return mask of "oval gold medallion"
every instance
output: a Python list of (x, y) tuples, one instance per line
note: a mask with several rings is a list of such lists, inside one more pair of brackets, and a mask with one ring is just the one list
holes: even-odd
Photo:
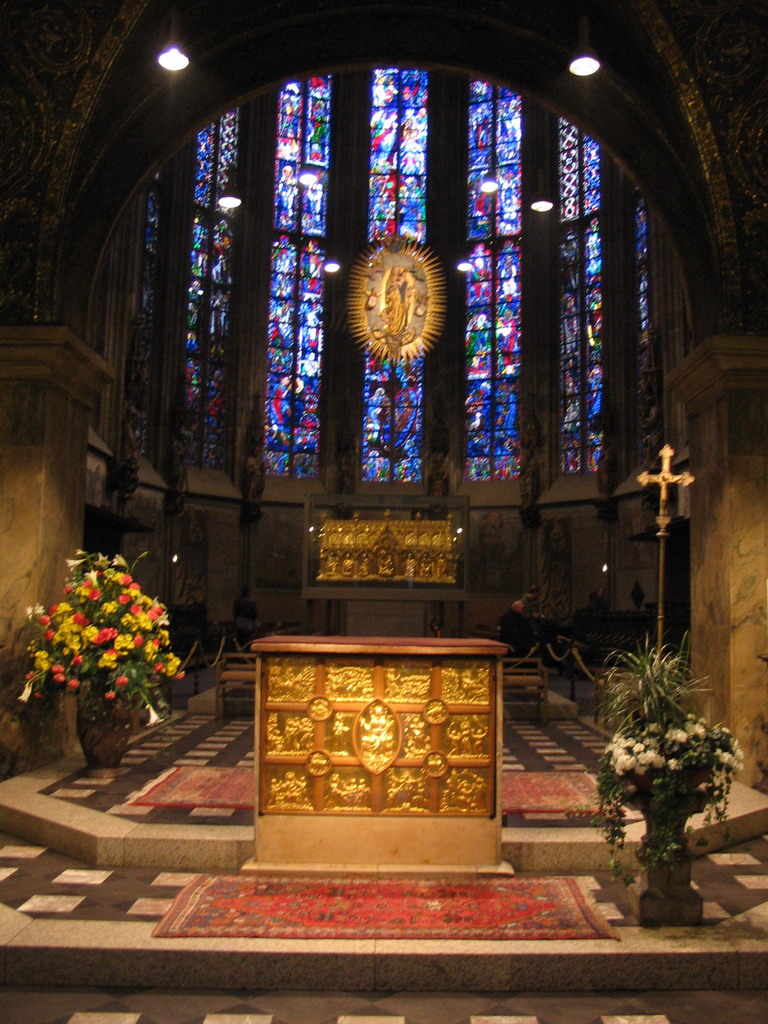
[(389, 706), (377, 698), (364, 708), (357, 717), (354, 727), (354, 743), (360, 761), (372, 774), (381, 774), (394, 760), (400, 747), (400, 724), (398, 718)]

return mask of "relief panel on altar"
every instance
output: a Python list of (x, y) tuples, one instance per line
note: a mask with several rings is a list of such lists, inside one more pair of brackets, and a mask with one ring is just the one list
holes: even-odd
[(281, 813), (392, 815), (493, 815), (495, 808), (495, 662), (491, 659), (407, 659), (351, 657), (347, 658), (266, 658), (262, 678), (263, 702), (260, 765), (260, 813)]

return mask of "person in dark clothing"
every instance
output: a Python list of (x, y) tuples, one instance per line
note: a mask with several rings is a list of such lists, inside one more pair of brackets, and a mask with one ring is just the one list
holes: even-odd
[(233, 611), (235, 623), (235, 636), (238, 644), (242, 649), (255, 638), (257, 626), (258, 614), (257, 605), (251, 589), (246, 586), (235, 600), (233, 606)]
[(519, 657), (525, 657), (537, 643), (530, 620), (525, 614), (525, 609), (522, 601), (518, 600), (513, 602), (509, 610), (499, 618), (499, 640), (510, 648), (510, 653)]

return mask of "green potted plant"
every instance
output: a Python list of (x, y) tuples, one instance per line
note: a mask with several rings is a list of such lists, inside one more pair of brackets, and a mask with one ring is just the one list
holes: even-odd
[(135, 563), (131, 566), (119, 555), (110, 560), (104, 555), (78, 551), (76, 559), (66, 560), (70, 570), (60, 601), (46, 609), (41, 604), (28, 609), (28, 617), (35, 631), (27, 649), (31, 663), (20, 698), (21, 703), (57, 701), (61, 694), (71, 694), (76, 700), (77, 730), (90, 773), (108, 773), (118, 765), (129, 740), (134, 715), (146, 708), (149, 724), (157, 723), (166, 707), (161, 685), (166, 679), (179, 678), (179, 659), (171, 650), (166, 606), (144, 594), (134, 576)]
[[(693, 924), (702, 920), (702, 898), (690, 887), (689, 817), (703, 811), (705, 823), (725, 820), (732, 782), (743, 761), (740, 745), (724, 725), (710, 725), (696, 711), (696, 697), (704, 691), (703, 680), (692, 676), (687, 637), (678, 649), (644, 642), (634, 651), (615, 652), (600, 684), (602, 713), (615, 732), (600, 758), (596, 782), (600, 809), (593, 822), (601, 829), (611, 851), (610, 863), (615, 875), (632, 886), (630, 904), (641, 924)], [(626, 856), (621, 856), (626, 842), (627, 808), (641, 811), (647, 829), (636, 856), (643, 873), (640, 885), (635, 884)]]

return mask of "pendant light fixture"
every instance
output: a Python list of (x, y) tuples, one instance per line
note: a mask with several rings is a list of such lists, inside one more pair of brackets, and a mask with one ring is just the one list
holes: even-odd
[(189, 64), (189, 59), (182, 46), (179, 37), (176, 11), (172, 10), (170, 18), (171, 22), (169, 39), (157, 57), (158, 63), (167, 70), (175, 72), (185, 69)]
[(587, 16), (580, 16), (578, 23), (578, 45), (569, 65), (570, 72), (579, 77), (591, 76), (602, 67), (599, 59), (589, 43), (588, 20)]

